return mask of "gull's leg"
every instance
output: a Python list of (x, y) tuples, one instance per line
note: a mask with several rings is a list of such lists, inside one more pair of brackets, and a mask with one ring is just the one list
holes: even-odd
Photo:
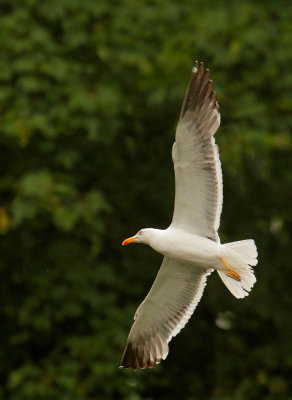
[(224, 258), (225, 257), (221, 257), (221, 259), (227, 270), (227, 272), (224, 268), (220, 268), (220, 270), (226, 274), (228, 276), (236, 280), (237, 281), (241, 281), (241, 278), (239, 274), (230, 267)]

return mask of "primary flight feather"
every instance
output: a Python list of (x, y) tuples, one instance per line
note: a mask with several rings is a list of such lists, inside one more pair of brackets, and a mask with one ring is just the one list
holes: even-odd
[(213, 137), (220, 124), (219, 108), (213, 88), (213, 83), (209, 78), (209, 70), (204, 68), (203, 64), (196, 61), (192, 71), (191, 79), (184, 98), (172, 152), (175, 174), (175, 202), (173, 218), (169, 227), (164, 230), (149, 228), (141, 230), (134, 236), (123, 241), (123, 245), (131, 243), (146, 243), (164, 256), (160, 270), (148, 294), (137, 310), (134, 317), (135, 321), (130, 331), (120, 366), (134, 369), (152, 367), (168, 355), (168, 343), (185, 325), (191, 316), (202, 296), (207, 277), (215, 268), (226, 286), (236, 298), (242, 298), (248, 295), (256, 280), (252, 266), (257, 265), (257, 251), (254, 241), (250, 239), (221, 245), (217, 231), (219, 227), (223, 200), (221, 168), (217, 146)]

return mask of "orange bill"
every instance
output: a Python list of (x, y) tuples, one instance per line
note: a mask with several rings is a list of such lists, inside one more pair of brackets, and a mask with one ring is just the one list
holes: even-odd
[(126, 239), (122, 242), (123, 247), (125, 245), (127, 245), (135, 241), (136, 239), (136, 237), (131, 237)]

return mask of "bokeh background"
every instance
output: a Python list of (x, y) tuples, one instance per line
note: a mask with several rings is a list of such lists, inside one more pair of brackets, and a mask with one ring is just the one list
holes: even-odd
[[(1, 315), (0, 343), (0, 398), (15, 400), (183, 399), (190, 400), (291, 400), (292, 341), (291, 302), (291, 169), (292, 3), (287, 1), (221, 0), (110, 0), (2, 0), (0, 4), (0, 260)], [(254, 237), (259, 249), (259, 263), (256, 268), (257, 284), (248, 299), (237, 300), (228, 292), (216, 274), (211, 275), (202, 300), (189, 324), (171, 343), (168, 359), (152, 370), (136, 371), (117, 369), (135, 310), (146, 294), (159, 268), (161, 257), (145, 246), (121, 247), (121, 241), (143, 227), (166, 228), (171, 220), (174, 188), (171, 151), (177, 119), (193, 62), (197, 59), (210, 68), (221, 109), (222, 123), (216, 137), (220, 150), (224, 176), (224, 204), (220, 234), (223, 242)]]

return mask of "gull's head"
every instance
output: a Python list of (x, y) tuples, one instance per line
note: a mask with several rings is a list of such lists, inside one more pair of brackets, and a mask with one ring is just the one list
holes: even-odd
[(148, 228), (140, 230), (136, 235), (135, 235), (124, 240), (122, 243), (123, 246), (132, 243), (149, 243), (149, 242), (151, 235), (153, 229)]

